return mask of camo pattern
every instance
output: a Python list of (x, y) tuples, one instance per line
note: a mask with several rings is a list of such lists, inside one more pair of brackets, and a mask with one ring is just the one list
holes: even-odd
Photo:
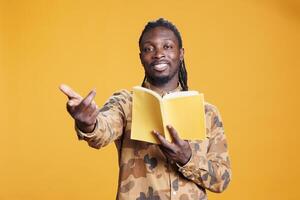
[[(181, 200), (207, 200), (206, 189), (215, 192), (221, 192), (227, 187), (231, 177), (231, 171), (226, 139), (221, 118), (217, 108), (209, 103), (205, 103), (206, 123), (206, 130), (207, 138), (200, 141), (189, 141), (192, 152), (192, 156), (188, 163), (183, 166), (177, 164), (165, 157), (158, 145), (134, 140), (130, 140), (131, 126), (132, 94), (126, 90), (122, 90), (113, 94), (108, 100), (102, 108), (97, 118), (97, 124), (95, 130), (91, 133), (84, 133), (75, 127), (79, 139), (87, 141), (89, 146), (99, 149), (115, 141), (118, 152), (119, 164), (119, 180), (117, 200), (168, 200), (172, 199)], [(178, 91), (182, 89), (180, 86), (173, 91)], [(159, 94), (164, 96), (164, 93)]]

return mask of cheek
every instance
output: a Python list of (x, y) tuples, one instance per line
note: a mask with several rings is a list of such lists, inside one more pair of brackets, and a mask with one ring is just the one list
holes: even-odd
[(173, 64), (176, 65), (178, 65), (180, 62), (180, 54), (176, 52), (175, 52), (171, 54), (169, 54), (169, 58), (171, 59)]
[(140, 58), (143, 65), (147, 65), (151, 62), (150, 61), (151, 56), (147, 55), (142, 55)]
[(178, 51), (173, 51), (169, 53), (169, 58), (173, 60), (180, 60), (180, 52)]

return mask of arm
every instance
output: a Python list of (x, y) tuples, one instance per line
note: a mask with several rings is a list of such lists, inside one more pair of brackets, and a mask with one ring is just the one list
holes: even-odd
[(190, 147), (192, 151), (192, 155), (189, 161), (183, 166), (179, 166), (179, 170), (186, 178), (207, 189), (213, 192), (221, 192), (225, 190), (229, 183), (231, 178), (231, 172), (230, 165), (229, 156), (227, 148), (227, 143), (220, 114), (215, 106), (207, 105), (208, 112), (206, 112), (207, 118), (208, 138), (202, 141), (196, 141), (190, 142)]
[(87, 141), (88, 145), (94, 148), (98, 149), (107, 145), (115, 140), (120, 138), (123, 133), (126, 123), (127, 116), (130, 111), (131, 107), (131, 96), (129, 92), (125, 90), (122, 90), (113, 94), (99, 111), (96, 120), (96, 124), (93, 131), (89, 133), (86, 133), (80, 130), (75, 123), (75, 129), (77, 133), (79, 140), (83, 140)]
[(211, 105), (207, 105), (206, 110), (207, 138), (203, 140), (190, 142), (180, 139), (176, 130), (171, 126), (167, 126), (168, 129), (173, 139), (172, 143), (169, 142), (162, 136), (158, 132), (152, 131), (161, 143), (160, 148), (166, 157), (176, 162), (180, 172), (189, 180), (213, 192), (221, 192), (226, 189), (231, 177), (230, 163), (227, 148), (227, 144), (220, 115), (216, 108)]

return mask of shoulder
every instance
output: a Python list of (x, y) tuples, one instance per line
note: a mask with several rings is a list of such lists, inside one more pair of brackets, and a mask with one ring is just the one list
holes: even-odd
[(121, 90), (116, 91), (111, 95), (110, 100), (111, 102), (114, 101), (118, 102), (127, 103), (132, 101), (132, 95), (130, 91), (129, 93), (129, 91), (125, 89), (121, 89)]
[(132, 102), (132, 95), (129, 91), (125, 89), (121, 89), (114, 92), (112, 94), (108, 99), (100, 110), (103, 112), (106, 111), (116, 110), (122, 112), (120, 113), (125, 113), (125, 115), (130, 111)]
[(214, 105), (210, 103), (205, 101), (204, 104), (205, 108), (205, 112), (206, 114), (209, 113), (219, 113), (218, 108)]
[(108, 106), (109, 104), (109, 107), (116, 106), (125, 106), (129, 104), (131, 104), (132, 100), (132, 96), (130, 92), (129, 91), (125, 89), (121, 89), (114, 92), (112, 94), (109, 98), (104, 105), (104, 106)]
[(117, 97), (122, 97), (131, 98), (132, 96), (132, 92), (129, 91), (125, 89), (121, 89), (121, 90), (116, 91), (111, 95)]
[(206, 124), (210, 131), (215, 130), (217, 129), (215, 128), (219, 128), (223, 129), (223, 122), (220, 113), (218, 109), (215, 105), (211, 104), (212, 103), (205, 102), (205, 110), (206, 120)]

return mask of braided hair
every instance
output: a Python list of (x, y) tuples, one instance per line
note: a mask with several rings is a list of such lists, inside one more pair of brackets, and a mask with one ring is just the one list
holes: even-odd
[[(174, 24), (162, 18), (160, 18), (157, 20), (148, 22), (143, 31), (139, 39), (139, 46), (141, 43), (142, 37), (143, 37), (145, 33), (157, 27), (163, 27), (168, 29), (172, 31), (175, 35), (178, 41), (179, 47), (181, 50), (182, 46), (182, 41), (180, 33)], [(179, 82), (184, 92), (188, 90), (187, 79), (187, 73), (185, 65), (184, 58), (180, 63), (179, 72), (178, 74), (179, 78)], [(145, 84), (146, 78), (146, 74), (145, 76), (142, 85), (143, 87)]]

